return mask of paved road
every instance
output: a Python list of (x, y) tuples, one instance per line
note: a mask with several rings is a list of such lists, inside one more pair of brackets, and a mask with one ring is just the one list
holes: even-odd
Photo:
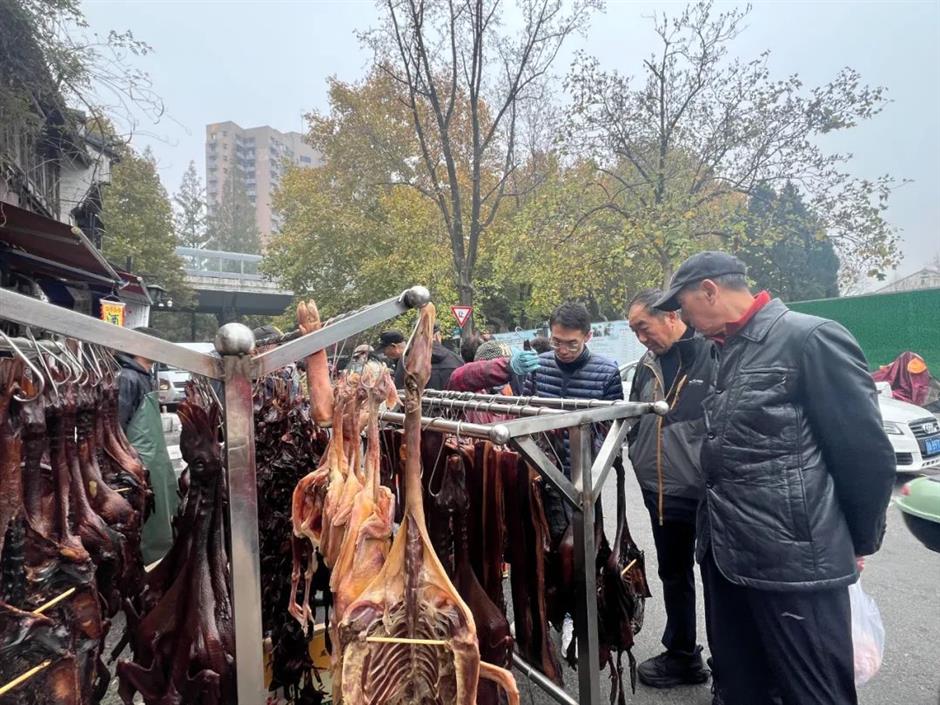
[[(940, 689), (940, 555), (927, 551), (907, 530), (897, 508), (891, 507), (888, 513), (888, 530), (882, 550), (868, 562), (863, 578), (864, 589), (875, 598), (881, 610), (886, 629), (886, 651), (882, 668), (877, 676), (859, 690), (860, 705), (939, 705)], [(649, 519), (640, 492), (628, 471), (627, 493), (628, 517), (634, 539), (646, 552), (646, 565), (654, 598), (647, 601), (645, 624), (634, 651), (639, 662), (662, 651), (659, 641), (665, 621)], [(709, 705), (711, 701), (710, 686), (696, 686), (660, 691), (638, 684), (636, 694), (627, 702), (638, 705)], [(602, 497), (608, 537), (613, 534), (616, 507), (614, 476), (612, 472)], [(517, 672), (524, 704), (545, 705), (556, 702), (524, 683), (525, 678)], [(566, 667), (567, 690), (576, 697), (577, 689), (576, 673)], [(704, 641), (704, 619), (699, 580), (699, 640)], [(602, 673), (600, 678), (605, 705), (609, 689), (606, 676)], [(896, 490), (904, 483), (899, 479)]]

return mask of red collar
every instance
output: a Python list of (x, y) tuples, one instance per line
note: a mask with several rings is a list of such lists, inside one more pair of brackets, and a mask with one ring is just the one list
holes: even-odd
[(726, 339), (740, 332), (746, 325), (771, 299), (769, 292), (764, 290), (754, 297), (752, 304), (742, 317), (735, 321), (726, 323), (724, 333), (714, 336), (713, 339), (719, 344), (724, 344)]

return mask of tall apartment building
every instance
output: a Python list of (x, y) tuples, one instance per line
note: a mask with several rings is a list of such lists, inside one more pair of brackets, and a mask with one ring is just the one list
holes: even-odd
[(250, 200), (255, 209), (256, 220), (263, 242), (267, 241), (272, 233), (278, 229), (276, 217), (272, 211), (272, 197), (286, 168), (291, 164), (303, 167), (313, 167), (321, 162), (320, 155), (303, 141), (303, 136), (297, 132), (281, 132), (269, 126), (262, 126), (244, 129), (232, 121), (206, 125), (206, 170), (207, 202), (210, 214), (223, 199), (225, 181), (235, 169), (242, 177)]

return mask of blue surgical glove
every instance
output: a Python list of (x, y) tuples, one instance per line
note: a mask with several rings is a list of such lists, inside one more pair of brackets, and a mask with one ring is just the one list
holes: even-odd
[(539, 361), (538, 356), (534, 351), (518, 350), (513, 353), (510, 359), (510, 367), (513, 372), (518, 375), (524, 375), (533, 372), (539, 368)]

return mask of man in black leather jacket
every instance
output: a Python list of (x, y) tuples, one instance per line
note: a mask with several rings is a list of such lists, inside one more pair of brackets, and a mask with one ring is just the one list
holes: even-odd
[(701, 458), (706, 493), (699, 512), (697, 557), (702, 566), (709, 640), (725, 705), (759, 705), (770, 702), (775, 692), (785, 705), (856, 705), (849, 585), (857, 580), (863, 557), (879, 550), (885, 529), (885, 514), (895, 479), (895, 456), (883, 428), (875, 389), (864, 355), (849, 332), (833, 321), (793, 312), (765, 291), (754, 297), (747, 288), (745, 266), (736, 258), (721, 252), (704, 252), (687, 259), (675, 273), (669, 289), (655, 307), (670, 311), (682, 307), (683, 317), (699, 331), (715, 341), (719, 365), (714, 390), (703, 402), (705, 434)]

